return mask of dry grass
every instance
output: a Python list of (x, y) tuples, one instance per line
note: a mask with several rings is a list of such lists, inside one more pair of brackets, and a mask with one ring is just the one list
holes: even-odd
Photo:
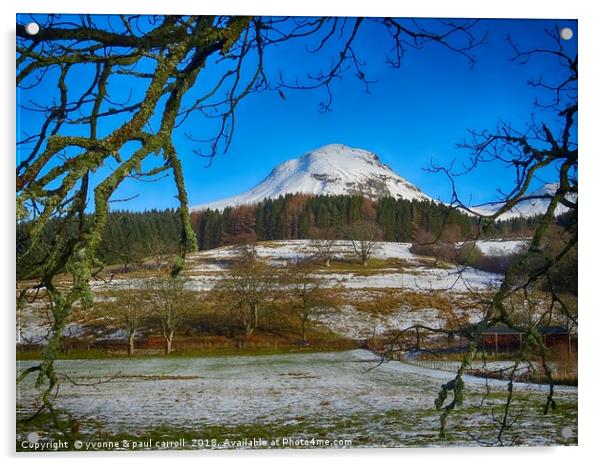
[(346, 304), (353, 305), (359, 311), (386, 315), (396, 311), (403, 307), (407, 307), (412, 310), (431, 309), (435, 309), (445, 312), (453, 312), (457, 307), (449, 295), (442, 292), (423, 293), (396, 289), (386, 289), (378, 289), (362, 290), (362, 293), (355, 293), (352, 298), (345, 290), (338, 290), (339, 300)]

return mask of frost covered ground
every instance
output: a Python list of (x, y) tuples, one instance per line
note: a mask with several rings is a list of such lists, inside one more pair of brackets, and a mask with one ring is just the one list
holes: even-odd
[[(499, 412), (505, 396), (506, 382), (489, 380), (490, 395), (484, 402), (485, 380), (466, 376), (466, 404), (449, 420), (449, 440), (440, 440), (438, 436), (438, 413), (432, 406), (441, 384), (451, 379), (451, 373), (394, 362), (379, 365), (372, 353), (362, 350), (335, 353), (316, 353), (208, 358), (170, 358), (102, 360), (63, 360), (57, 362), (57, 371), (80, 385), (117, 376), (92, 388), (63, 381), (57, 405), (78, 417), (83, 437), (107, 440), (119, 437), (161, 436), (165, 439), (197, 436), (221, 441), (225, 438), (274, 437), (349, 439), (354, 446), (421, 446), (478, 445), (477, 436), (483, 441), (492, 440), (491, 412)], [(512, 432), (524, 445), (541, 445), (576, 442), (576, 437), (564, 438), (559, 435), (563, 427), (571, 427), (576, 434), (577, 389), (561, 387), (556, 388), (558, 408), (546, 417), (540, 411), (545, 400), (545, 386), (517, 383), (513, 386), (518, 402), (512, 412), (523, 412)], [(28, 406), (36, 394), (31, 377), (20, 389), (19, 397), (23, 406)], [(18, 363), (18, 372), (35, 363), (28, 361)]]

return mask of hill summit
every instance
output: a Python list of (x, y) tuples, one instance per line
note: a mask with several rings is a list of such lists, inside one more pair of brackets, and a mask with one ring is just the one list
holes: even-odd
[(346, 195), (359, 194), (372, 199), (376, 199), (387, 196), (412, 200), (432, 200), (415, 186), (397, 174), (379, 159), (377, 155), (368, 151), (339, 144), (330, 144), (308, 152), (297, 158), (288, 160), (276, 166), (263, 181), (244, 193), (228, 198), (192, 207), (193, 210), (215, 209), (220, 210), (228, 206), (232, 206), (258, 203), (267, 198), (275, 199), (282, 195), (299, 193), (317, 195)]

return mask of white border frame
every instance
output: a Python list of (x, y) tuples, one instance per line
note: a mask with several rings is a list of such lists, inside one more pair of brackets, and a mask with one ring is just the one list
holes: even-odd
[[(0, 280), (3, 316), (2, 353), (9, 370), (0, 386), (6, 414), (0, 424), (3, 456), (9, 456), (11, 464), (16, 456), (29, 462), (40, 461), (51, 464), (85, 460), (87, 464), (99, 464), (116, 457), (153, 464), (163, 464), (169, 456), (187, 462), (229, 463), (239, 460), (251, 465), (324, 463), (364, 464), (376, 456), (380, 462), (440, 464), (450, 461), (491, 466), (526, 461), (548, 465), (587, 462), (597, 453), (599, 425), (602, 419), (599, 395), (600, 363), (596, 356), (602, 312), (597, 291), (600, 262), (600, 208), (595, 204), (598, 178), (602, 177), (600, 144), (594, 135), (599, 133), (601, 102), (599, 84), (602, 80), (599, 45), (602, 41), (600, 19), (596, 14), (594, 1), (569, 0), (565, 1), (551, 0), (544, 1), (506, 0), (496, 2), (469, 0), (362, 1), (351, 0), (341, 3), (325, 0), (183, 0), (154, 2), (150, 0), (104, 0), (96, 2), (65, 0), (3, 0), (0, 6), (3, 41), (2, 80), (3, 108), (0, 112), (0, 129), (4, 146), (2, 185), (2, 240), (4, 263)], [(580, 240), (582, 253), (579, 258), (581, 323), (579, 364), (582, 369), (579, 390), (579, 447), (518, 448), (382, 449), (359, 449), (330, 451), (302, 450), (271, 451), (185, 452), (89, 453), (14, 454), (15, 357), (14, 338), (15, 315), (14, 310), (15, 242), (14, 223), (15, 99), (14, 72), (15, 14), (19, 12), (47, 12), (82, 13), (148, 13), (304, 15), (438, 17), (520, 18), (579, 19), (579, 47), (581, 74), (579, 97), (580, 110), (579, 135), (582, 154), (580, 173)]]

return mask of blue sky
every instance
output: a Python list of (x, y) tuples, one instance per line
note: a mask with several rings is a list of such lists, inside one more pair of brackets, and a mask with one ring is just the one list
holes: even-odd
[[(227, 154), (219, 154), (208, 167), (207, 160), (194, 154), (195, 145), (183, 133), (203, 138), (213, 123), (198, 114), (193, 115), (173, 136), (183, 163), (190, 204), (194, 205), (237, 194), (248, 189), (263, 179), (275, 165), (325, 144), (340, 143), (373, 151), (394, 170), (434, 198), (449, 200), (450, 186), (443, 176), (426, 172), (432, 161), (445, 166), (455, 159), (459, 165), (468, 158), (468, 153), (455, 145), (467, 136), (467, 128), (480, 129), (493, 128), (500, 118), (519, 126), (531, 119), (535, 91), (526, 85), (527, 80), (542, 74), (548, 76), (557, 69), (551, 61), (535, 60), (525, 67), (510, 61), (513, 52), (505, 39), (509, 34), (524, 48), (547, 45), (545, 29), (568, 26), (576, 30), (576, 21), (511, 20), (485, 20), (478, 24), (477, 33), (488, 33), (487, 43), (473, 51), (478, 60), (472, 69), (464, 58), (434, 44), (406, 53), (400, 69), (393, 69), (384, 62), (391, 41), (380, 27), (366, 25), (356, 40), (356, 52), (366, 64), (368, 77), (378, 79), (368, 95), (351, 73), (333, 86), (334, 101), (331, 112), (319, 112), (319, 102), (325, 98), (323, 91), (286, 91), (286, 100), (273, 91), (249, 95), (239, 106), (233, 140)], [(162, 179), (152, 184), (128, 179), (114, 197), (121, 198), (137, 197), (131, 201), (113, 204), (115, 208), (138, 209), (177, 207), (172, 179)], [(324, 66), (319, 57), (307, 57), (303, 47), (316, 44), (314, 40), (279, 47), (268, 52), (265, 62), (268, 73), (274, 75), (282, 68), (288, 77), (304, 76), (310, 68)], [(498, 166), (482, 166), (477, 173), (459, 179), (459, 187), (464, 199), (479, 202), (494, 200), (496, 188), (508, 188), (512, 174)], [(36, 118), (21, 112), (17, 131), (29, 131), (36, 124)], [(207, 67), (197, 88), (191, 91), (190, 98), (202, 94), (204, 80), (217, 72)], [(20, 102), (46, 98), (37, 90), (20, 93)], [(114, 86), (113, 98), (126, 98), (130, 91), (122, 86)], [(568, 50), (576, 50), (576, 36), (566, 45)], [(104, 171), (99, 171), (95, 176), (100, 180)]]

